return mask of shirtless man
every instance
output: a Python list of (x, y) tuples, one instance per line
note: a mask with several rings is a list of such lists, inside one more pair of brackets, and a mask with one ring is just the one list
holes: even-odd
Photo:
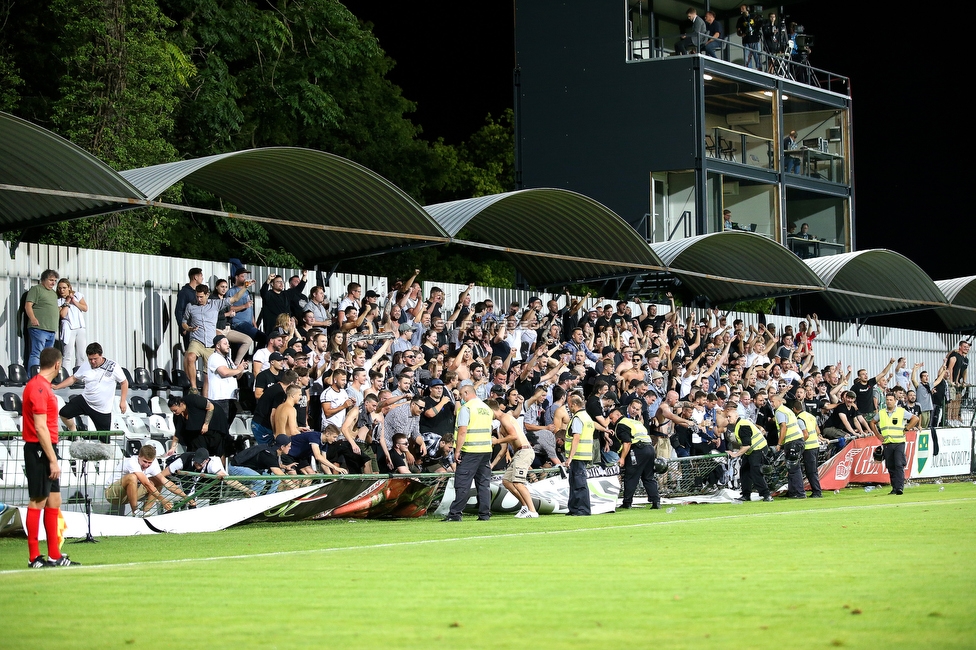
[(286, 390), (286, 399), (274, 410), (272, 425), (274, 434), (279, 435), (284, 434), (290, 437), (299, 434), (296, 415), (297, 413), (295, 406), (301, 396), (301, 388), (296, 385), (290, 385)]
[(557, 449), (560, 444), (565, 444), (565, 433), (571, 417), (571, 415), (567, 407), (568, 394), (564, 393), (562, 403), (555, 409), (553, 417), (553, 429), (556, 435), (557, 441)]
[(516, 515), (516, 518), (535, 518), (539, 516), (534, 507), (531, 496), (526, 484), (527, 474), (535, 457), (535, 453), (523, 431), (522, 424), (508, 413), (502, 411), (497, 400), (489, 399), (485, 403), (492, 412), (494, 419), (499, 422), (498, 437), (492, 443), (502, 445), (511, 444), (515, 451), (514, 457), (505, 472), (502, 482), (504, 486), (523, 506)]

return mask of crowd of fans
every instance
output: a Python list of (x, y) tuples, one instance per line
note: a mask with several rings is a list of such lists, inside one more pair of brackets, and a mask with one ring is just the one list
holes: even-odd
[[(963, 340), (938, 369), (894, 357), (884, 368), (868, 370), (818, 361), (815, 342), (822, 329), (816, 313), (780, 331), (772, 324), (746, 325), (714, 309), (680, 318), (672, 297), (666, 314), (637, 298), (633, 302), (580, 299), (531, 297), (527, 304), (495, 305), (491, 299), (472, 302), (473, 283), (452, 300), (436, 286), (424, 297), (416, 272), (383, 297), (352, 282), (338, 305), (330, 305), (324, 286), (307, 287), (306, 276), (268, 276), (257, 291), (248, 270), (241, 267), (211, 290), (196, 267), (179, 293), (174, 316), (184, 336), (184, 366), (192, 386), (169, 400), (177, 431), (168, 453), (175, 456), (180, 443), (188, 454), (202, 448), (229, 461), (230, 474), (241, 449), (229, 436), (229, 424), (241, 408), (251, 413), (251, 430), (268, 466), (250, 468), (266, 474), (274, 463), (287, 474), (453, 472), (454, 423), (461, 385), (469, 384), (491, 409), (517, 419), (534, 449), (536, 469), (563, 464), (568, 396), (579, 392), (595, 425), (597, 463), (609, 465), (620, 461), (611, 412), (632, 410), (652, 434), (658, 457), (671, 458), (727, 452), (734, 440), (722, 414), (728, 406), (767, 433), (769, 445), (777, 444), (778, 428), (771, 402), (774, 395), (816, 417), (822, 444), (873, 435), (872, 424), (891, 389), (904, 409), (920, 417), (922, 427), (940, 422), (945, 403), (949, 424), (960, 424), (959, 404), (965, 387), (969, 344)], [(517, 450), (508, 445), (494, 446), (492, 467), (503, 469)], [(202, 386), (196, 383), (198, 362), (205, 370)], [(49, 275), (38, 286), (55, 285)]]

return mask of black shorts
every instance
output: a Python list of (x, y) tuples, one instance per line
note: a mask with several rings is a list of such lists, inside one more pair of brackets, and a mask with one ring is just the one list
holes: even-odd
[[(60, 484), (58, 479), (51, 481), (49, 463), (40, 444), (27, 442), (24, 447), (25, 474), (27, 478), (29, 499), (34, 500), (46, 499), (52, 493), (60, 493)], [(56, 446), (54, 451), (57, 457)]]
[(96, 431), (111, 431), (112, 419), (111, 413), (102, 413), (95, 411), (83, 398), (79, 397), (67, 402), (64, 407), (60, 410), (59, 415), (64, 418), (73, 418), (83, 415), (89, 416), (92, 420)]

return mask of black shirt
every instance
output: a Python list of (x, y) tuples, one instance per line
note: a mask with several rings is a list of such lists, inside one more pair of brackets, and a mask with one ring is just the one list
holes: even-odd
[(258, 400), (253, 413), (253, 421), (264, 427), (271, 428), (271, 412), (279, 405), (285, 401), (286, 397), (285, 390), (280, 383), (276, 382), (267, 389)]
[(872, 412), (876, 410), (873, 399), (873, 389), (877, 382), (875, 378), (870, 378), (865, 385), (856, 380), (852, 385), (851, 389), (856, 395), (856, 403), (858, 411), (862, 414)]
[[(858, 408), (853, 406), (849, 407), (842, 403), (834, 409), (824, 424), (823, 428), (835, 428), (849, 432), (854, 429), (854, 420), (858, 414)], [(850, 428), (844, 425), (839, 416), (844, 414)]]
[[(455, 406), (453, 402), (448, 400), (444, 407), (434, 417), (430, 418), (423, 413), (421, 414), (419, 424), (419, 429), (421, 433), (432, 432), (442, 436), (447, 433), (453, 431), (455, 419)], [(424, 400), (424, 412), (437, 405), (440, 401), (428, 396)]]
[(266, 390), (273, 384), (278, 382), (279, 374), (274, 374), (270, 368), (263, 370), (255, 377), (254, 389)]

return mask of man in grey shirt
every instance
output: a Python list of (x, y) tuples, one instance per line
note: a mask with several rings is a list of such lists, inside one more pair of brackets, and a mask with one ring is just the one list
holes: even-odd
[[(191, 385), (190, 392), (198, 394), (196, 364), (198, 357), (203, 357), (205, 370), (214, 351), (213, 340), (216, 334), (216, 325), (219, 314), (233, 308), (226, 299), (208, 299), (210, 291), (206, 285), (200, 284), (195, 289), (196, 304), (187, 305), (181, 325), (183, 333), (189, 336), (190, 341), (184, 357), (184, 369)], [(207, 375), (205, 371), (203, 382), (203, 394), (207, 395)]]

